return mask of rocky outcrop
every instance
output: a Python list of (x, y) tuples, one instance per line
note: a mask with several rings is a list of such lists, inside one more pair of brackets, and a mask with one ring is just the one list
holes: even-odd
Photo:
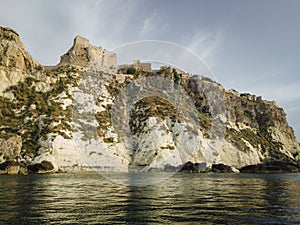
[(26, 175), (28, 174), (28, 172), (26, 164), (17, 162), (13, 160), (9, 160), (0, 164), (0, 174), (15, 175), (17, 174)]
[(1, 164), (0, 165), (0, 170), (2, 174), (14, 175), (19, 173), (20, 166), (19, 163), (18, 163), (14, 161), (7, 161)]
[[(0, 151), (3, 159), (13, 159), (24, 160), (30, 164), (28, 172), (43, 173), (48, 171), (103, 170), (127, 171), (131, 170), (146, 171), (179, 170), (193, 172), (204, 172), (209, 168), (217, 172), (238, 172), (233, 168), (241, 168), (246, 166), (260, 164), (267, 159), (296, 162), (300, 159), (300, 147), (295, 138), (293, 130), (287, 123), (285, 112), (274, 103), (250, 94), (241, 94), (233, 90), (226, 90), (219, 84), (206, 77), (196, 75), (192, 76), (170, 67), (163, 68), (157, 71), (136, 67), (134, 73), (125, 74), (116, 72), (117, 60), (115, 53), (91, 45), (87, 39), (77, 36), (70, 50), (62, 56), (59, 64), (52, 67), (39, 66), (25, 50), (16, 32), (6, 28), (1, 28), (0, 91), (4, 94), (0, 96)], [(13, 164), (9, 173), (15, 173), (18, 167)], [(138, 92), (143, 94), (139, 100), (136, 96)]]
[(1, 38), (0, 50), (1, 54), (0, 63), (1, 66), (6, 67), (18, 69), (22, 71), (29, 72), (31, 72), (35, 70), (35, 69), (39, 69), (40, 64), (31, 57), (26, 51), (23, 44), (20, 39), (19, 35), (13, 30), (9, 28), (6, 28), (0, 27), (0, 40)]
[(0, 27), (0, 50), (1, 54), (0, 59), (0, 94), (8, 87), (16, 84), (21, 81), (32, 72), (38, 70), (42, 69), (41, 65), (32, 58), (25, 49), (23, 44), (20, 39), (19, 35), (13, 30), (9, 28)]
[(292, 162), (282, 161), (270, 161), (272, 162), (268, 162), (254, 165), (250, 165), (240, 168), (240, 172), (243, 173), (259, 173), (263, 174), (276, 173), (295, 173), (300, 172), (300, 168), (298, 164)]
[(21, 155), (22, 142), (22, 138), (19, 136), (13, 135), (15, 136), (8, 136), (4, 134), (6, 133), (2, 133), (1, 135), (0, 133), (0, 157), (2, 158), (1, 162), (4, 159), (13, 159)]
[(288, 124), (286, 120), (286, 115), (283, 109), (278, 107), (274, 101), (266, 101), (253, 95), (247, 94), (240, 94), (232, 90), (226, 92), (228, 112), (228, 120), (226, 141), (220, 154), (223, 162), (228, 165), (233, 165), (238, 168), (248, 164), (257, 164), (268, 158), (279, 159), (295, 159), (299, 153), (299, 144), (295, 139), (293, 130)]
[(27, 166), (29, 174), (30, 173), (36, 173), (40, 174), (51, 173), (55, 172), (55, 170), (53, 164), (51, 162), (47, 161), (43, 160), (45, 161), (40, 162), (42, 163), (37, 163), (30, 165)]
[(31, 164), (27, 164), (24, 162), (18, 162), (14, 160), (8, 160), (0, 164), (0, 174), (15, 175), (19, 174), (23, 175), (27, 175), (29, 173), (45, 174), (50, 173), (54, 173), (55, 171), (55, 169), (52, 163), (48, 161), (44, 161), (40, 163)]
[(189, 162), (186, 163), (181, 166), (180, 166), (178, 171), (183, 172), (190, 172), (195, 173), (206, 172), (210, 172), (210, 169), (209, 169), (207, 164), (205, 162), (201, 163), (193, 163), (189, 161)]
[(227, 165), (221, 164), (213, 164), (212, 167), (212, 172), (223, 173), (233, 173), (233, 171), (231, 167)]

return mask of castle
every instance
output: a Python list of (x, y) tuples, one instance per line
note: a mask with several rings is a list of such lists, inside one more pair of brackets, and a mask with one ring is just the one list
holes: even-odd
[(76, 36), (73, 45), (69, 51), (61, 57), (60, 63), (57, 65), (70, 64), (83, 67), (94, 67), (95, 69), (99, 69), (113, 72), (117, 72), (117, 58), (116, 54), (100, 47), (97, 47), (90, 45), (89, 40), (84, 38), (80, 36)]
[[(66, 54), (62, 55), (59, 63), (57, 66), (63, 65), (70, 64), (82, 67), (88, 67), (97, 70), (103, 70), (107, 72), (117, 73), (122, 74), (133, 74), (136, 72), (146, 72), (150, 73), (154, 72), (163, 71), (169, 73), (177, 72), (181, 77), (190, 76), (185, 72), (176, 68), (168, 66), (161, 66), (159, 70), (152, 70), (152, 64), (147, 62), (142, 62), (139, 60), (134, 60), (132, 64), (118, 65), (117, 61), (117, 57), (116, 53), (107, 50), (100, 47), (96, 47), (91, 45), (88, 39), (82, 37), (78, 35), (74, 40), (73, 45)], [(52, 66), (48, 66), (45, 68), (53, 68)]]

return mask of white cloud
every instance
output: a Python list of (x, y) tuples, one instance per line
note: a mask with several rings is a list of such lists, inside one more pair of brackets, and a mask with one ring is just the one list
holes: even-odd
[(139, 32), (139, 35), (141, 39), (149, 39), (155, 35), (165, 31), (168, 27), (168, 23), (163, 19), (162, 19), (161, 15), (158, 14), (157, 10), (154, 10), (153, 13), (146, 17), (143, 22), (142, 26)]
[(72, 11), (70, 17), (74, 18), (73, 23), (74, 30), (77, 30), (82, 33), (90, 39), (95, 44), (100, 44), (106, 48), (110, 48), (114, 46), (124, 38), (127, 34), (131, 28), (130, 24), (133, 19), (138, 6), (138, 1), (103, 1), (96, 1), (88, 2), (91, 4), (85, 4), (80, 1), (76, 1), (76, 4), (71, 5)]
[(224, 38), (224, 33), (220, 31), (214, 33), (202, 31), (200, 31), (199, 30), (194, 33), (192, 37), (189, 38), (186, 43), (190, 43), (187, 47), (192, 51), (196, 53), (205, 61), (210, 64), (210, 66), (215, 63), (214, 60), (214, 56), (219, 48), (220, 48)]

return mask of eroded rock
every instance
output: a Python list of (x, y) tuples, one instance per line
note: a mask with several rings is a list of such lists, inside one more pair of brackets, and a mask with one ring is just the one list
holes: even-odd
[(13, 160), (10, 160), (6, 161), (4, 163), (0, 164), (0, 169), (2, 174), (15, 175), (19, 173), (20, 167), (20, 163), (17, 162)]
[(233, 171), (231, 167), (227, 165), (221, 164), (213, 164), (212, 167), (212, 172), (223, 173), (233, 173)]
[(54, 173), (55, 171), (54, 172), (54, 167), (52, 163), (48, 161), (42, 161), (41, 163), (31, 164), (33, 165), (28, 165), (28, 169), (29, 173), (36, 173), (41, 174), (50, 173)]
[(276, 173), (296, 173), (300, 171), (300, 166), (297, 164), (291, 162), (277, 161), (272, 161), (274, 162), (269, 162), (261, 164), (253, 165), (249, 165), (241, 168), (240, 171), (242, 173), (259, 173), (263, 174)]

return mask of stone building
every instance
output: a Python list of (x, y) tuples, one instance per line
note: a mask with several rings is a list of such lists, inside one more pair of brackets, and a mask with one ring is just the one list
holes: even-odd
[(151, 63), (144, 63), (139, 61), (141, 60), (134, 60), (133, 63), (133, 67), (138, 71), (148, 72), (152, 72)]
[(70, 64), (85, 67), (89, 67), (91, 68), (104, 70), (113, 72), (117, 72), (117, 55), (114, 53), (100, 47), (96, 47), (91, 45), (88, 40), (80, 36), (76, 36), (73, 45), (69, 51), (61, 57), (60, 63), (57, 65)]
[(152, 72), (152, 70), (151, 63), (144, 63), (139, 61), (141, 60), (135, 60), (134, 59), (133, 64), (128, 64), (120, 65), (118, 68), (118, 72), (121, 73), (125, 74), (129, 73), (130, 70), (134, 71), (145, 72)]
[[(184, 71), (174, 67), (168, 66), (161, 66), (159, 70), (159, 71), (169, 74), (173, 74), (175, 72), (182, 78), (188, 78), (189, 76), (189, 74)], [(172, 78), (173, 80), (173, 77)]]

